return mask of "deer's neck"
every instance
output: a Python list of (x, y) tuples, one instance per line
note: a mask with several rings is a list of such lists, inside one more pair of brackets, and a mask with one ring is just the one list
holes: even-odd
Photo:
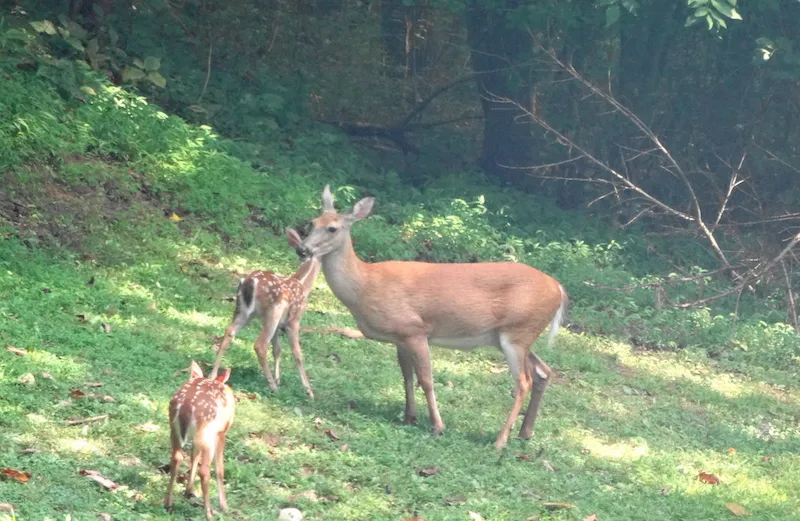
[(322, 258), (322, 266), (327, 282), (335, 296), (349, 308), (357, 305), (367, 285), (367, 264), (359, 259), (353, 248), (351, 239), (348, 237), (342, 248), (329, 253)]
[(321, 267), (320, 261), (316, 258), (311, 258), (303, 263), (298, 270), (292, 277), (299, 281), (303, 289), (303, 295), (307, 298), (313, 288), (313, 286)]

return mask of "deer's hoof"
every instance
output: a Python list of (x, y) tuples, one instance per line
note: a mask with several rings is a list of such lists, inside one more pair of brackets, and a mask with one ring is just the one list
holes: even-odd
[(444, 425), (439, 425), (441, 426), (436, 426), (432, 427), (431, 431), (433, 436), (442, 436), (444, 433), (445, 429)]
[(497, 438), (497, 439), (495, 443), (495, 447), (498, 451), (504, 449), (507, 443), (507, 437), (502, 435)]
[(404, 419), (403, 423), (407, 425), (417, 425), (418, 421), (416, 416), (414, 416), (406, 414), (404, 417)]

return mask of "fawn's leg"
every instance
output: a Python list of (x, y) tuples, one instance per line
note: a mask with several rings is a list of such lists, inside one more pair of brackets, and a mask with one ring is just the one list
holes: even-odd
[(200, 462), (200, 451), (198, 445), (193, 443), (190, 464), (190, 471), (188, 476), (184, 493), (185, 497), (190, 498), (194, 496), (194, 484), (197, 473), (198, 466)]
[(304, 367), (299, 339), (299, 333), (300, 325), (299, 320), (290, 322), (287, 333), (292, 346), (292, 351), (297, 367), (299, 371), (302, 383), (309, 396), (313, 399), (314, 395)]
[(274, 361), (274, 373), (276, 385), (280, 385), (280, 361), (282, 350), (280, 339), (280, 331), (276, 331), (271, 341), (272, 346), (272, 350)]
[(210, 481), (210, 469), (211, 459), (213, 458), (212, 449), (204, 446), (201, 451), (199, 470), (206, 518), (208, 520), (212, 519), (213, 513), (211, 507), (209, 491)]
[(173, 494), (174, 488), (183, 458), (183, 451), (181, 450), (180, 443), (176, 440), (176, 436), (171, 433), (172, 456), (170, 466), (170, 479), (164, 504), (165, 509), (171, 509), (173, 505)]
[(277, 386), (272, 374), (267, 357), (267, 344), (276, 334), (285, 306), (278, 304), (265, 311), (262, 317), (262, 330), (254, 346), (258, 359), (270, 387), (273, 392), (277, 392)]
[(224, 485), (224, 455), (223, 455), (226, 439), (226, 432), (220, 432), (218, 436), (217, 447), (215, 455), (215, 470), (218, 490), (220, 510), (225, 512), (228, 508), (226, 498), (226, 493)]

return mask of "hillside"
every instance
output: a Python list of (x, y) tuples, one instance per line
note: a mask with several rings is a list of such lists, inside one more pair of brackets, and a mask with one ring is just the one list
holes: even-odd
[[(667, 277), (678, 258), (688, 267), (702, 265), (706, 255), (697, 245), (664, 242), (652, 247), (638, 228), (614, 229), (586, 211), (562, 211), (552, 201), (493, 183), (475, 172), (454, 169), (414, 185), (330, 128), (308, 124), (269, 141), (235, 141), (206, 126), (191, 125), (135, 93), (87, 72), (93, 86), (76, 98), (10, 51), (0, 62), (0, 177), (0, 348), (0, 502), (13, 506), (0, 519), (94, 519), (103, 512), (118, 520), (199, 518), (203, 513), (181, 497), (172, 516), (160, 507), (168, 478), (161, 469), (170, 458), (166, 406), (192, 359), (208, 364), (232, 312), (237, 276), (255, 268), (290, 274), (299, 264), (280, 232), (286, 226), (302, 226), (319, 212), (321, 188), (329, 182), (342, 209), (366, 194), (377, 197), (375, 214), (354, 228), (355, 247), (364, 260), (411, 259), (438, 261), (512, 260), (529, 263), (561, 280), (571, 295), (570, 326), (551, 349), (539, 341), (534, 349), (556, 372), (532, 441), (512, 440), (503, 454), (491, 446), (511, 403), (511, 380), (500, 353), (486, 349), (464, 354), (434, 347), (434, 377), (447, 432), (441, 439), (429, 436), (426, 413), (416, 428), (402, 425), (403, 388), (393, 346), (308, 331), (300, 337), (316, 400), (308, 401), (288, 352), (284, 352), (284, 375), (278, 393), (269, 393), (251, 347), (259, 330), (250, 325), (227, 353), (232, 385), (240, 400), (225, 456), (230, 512), (220, 519), (276, 520), (279, 507), (298, 506), (309, 520), (464, 520), (474, 511), (487, 520), (669, 519), (719, 520), (731, 518), (731, 504), (743, 506), (759, 520), (790, 520), (800, 509), (800, 444), (798, 375), (800, 342), (774, 302), (757, 294), (743, 294), (737, 320), (730, 315), (736, 297), (690, 311), (658, 306), (647, 285), (627, 291), (626, 285)], [(355, 323), (319, 277), (303, 324), (308, 328), (353, 327)], [(93, 469), (119, 485), (113, 492), (80, 474)], [(697, 292), (696, 282), (675, 284), (676, 292)], [(719, 486), (697, 478), (702, 472), (719, 477)], [(15, 45), (6, 31), (2, 39), (6, 51)], [(4, 469), (30, 473), (27, 481)]]

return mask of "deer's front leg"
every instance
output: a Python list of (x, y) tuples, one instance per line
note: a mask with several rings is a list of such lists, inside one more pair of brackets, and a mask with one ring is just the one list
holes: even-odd
[(417, 337), (408, 339), (404, 343), (405, 347), (411, 356), (416, 373), (418, 381), (424, 392), (426, 397), (432, 429), (433, 435), (440, 435), (444, 433), (445, 426), (439, 414), (434, 390), (429, 345), (426, 337)]
[(272, 346), (272, 350), (274, 362), (274, 374), (276, 385), (280, 385), (281, 380), (280, 373), (280, 361), (282, 352), (282, 348), (280, 340), (280, 332), (276, 331), (275, 335), (272, 338), (271, 342)]
[(407, 347), (401, 344), (396, 344), (398, 361), (403, 375), (405, 391), (405, 404), (404, 423), (410, 425), (416, 425), (417, 421), (417, 413), (415, 401), (413, 375), (414, 377), (414, 370), (413, 357)]

